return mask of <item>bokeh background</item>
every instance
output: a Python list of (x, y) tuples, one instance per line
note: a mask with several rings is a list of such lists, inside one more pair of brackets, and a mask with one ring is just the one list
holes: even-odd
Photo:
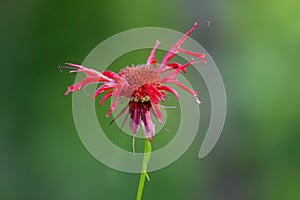
[[(183, 156), (170, 166), (150, 174), (151, 182), (146, 182), (143, 199), (189, 199), (221, 200), (271, 199), (300, 199), (300, 171), (299, 146), (300, 136), (299, 122), (300, 116), (299, 95), (299, 66), (300, 28), (299, 1), (293, 0), (240, 1), (236, 0), (222, 1), (183, 0), (149, 1), (52, 1), (41, 0), (17, 1), (1, 0), (0, 7), (1, 108), (0, 169), (0, 199), (6, 200), (29, 199), (61, 199), (65, 200), (98, 199), (134, 199), (139, 175), (119, 172), (105, 166), (91, 156), (80, 141), (73, 122), (71, 104), (71, 96), (63, 96), (66, 86), (73, 83), (75, 76), (58, 70), (57, 66), (67, 62), (81, 63), (89, 52), (100, 42), (113, 35), (132, 28), (151, 26), (163, 27), (185, 32), (196, 20), (202, 25), (191, 35), (210, 53), (222, 74), (226, 88), (228, 100), (228, 110), (225, 128), (217, 145), (206, 159), (199, 160), (197, 156), (205, 130), (204, 124), (193, 144)], [(204, 91), (200, 96), (208, 104), (202, 104), (204, 111), (209, 109), (209, 98)], [(207, 26), (204, 20), (211, 20), (211, 25)]]

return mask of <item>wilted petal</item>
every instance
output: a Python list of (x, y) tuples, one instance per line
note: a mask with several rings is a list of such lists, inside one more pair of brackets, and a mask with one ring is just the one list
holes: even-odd
[(141, 124), (145, 134), (146, 138), (151, 142), (153, 141), (153, 137), (155, 132), (155, 126), (152, 121), (150, 113), (150, 111), (145, 111), (147, 112), (143, 115)]
[(134, 109), (132, 107), (131, 113), (130, 128), (134, 136), (136, 134), (139, 128), (140, 124), (140, 118), (141, 114), (139, 109), (137, 107), (136, 105)]

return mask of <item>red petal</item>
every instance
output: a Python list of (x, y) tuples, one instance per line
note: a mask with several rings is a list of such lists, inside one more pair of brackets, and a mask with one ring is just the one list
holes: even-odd
[(173, 63), (168, 63), (167, 66), (166, 66), (161, 70), (161, 74), (162, 73), (168, 70), (175, 70), (184, 71), (182, 72), (186, 73), (186, 69), (184, 68), (188, 67), (186, 65), (188, 64), (189, 65), (192, 63), (190, 62), (184, 65), (180, 64), (181, 63), (171, 62)]
[(111, 71), (104, 71), (102, 74), (110, 78), (114, 79), (118, 79), (119, 77), (119, 75)]
[(124, 81), (123, 79), (119, 79), (118, 83), (115, 86), (113, 92), (114, 99), (110, 107), (110, 110), (107, 112), (106, 117), (108, 117), (111, 113), (114, 109), (115, 111), (116, 105), (117, 107), (118, 98), (120, 95), (123, 89), (123, 88), (127, 82), (124, 78)]
[(102, 98), (100, 102), (101, 107), (102, 106), (107, 98), (111, 97), (113, 93), (113, 91), (110, 91), (106, 93)]
[(162, 72), (164, 72), (171, 69), (170, 68), (170, 67), (173, 67), (174, 71), (172, 71), (165, 75), (165, 77), (160, 81), (163, 83), (165, 83), (172, 82), (181, 71), (186, 72), (186, 69), (189, 65), (194, 64), (200, 62), (198, 61), (191, 61), (183, 65), (179, 64), (180, 63), (170, 63), (171, 64), (169, 68), (169, 65), (168, 63), (168, 66), (164, 67), (162, 70)]
[(67, 95), (71, 92), (76, 91), (81, 89), (83, 85), (84, 86), (87, 85), (91, 83), (95, 83), (99, 82), (99, 78), (85, 77), (81, 82), (74, 84), (68, 87), (68, 89), (65, 93), (65, 95)]
[(164, 57), (160, 65), (159, 71), (166, 65), (168, 61), (172, 59), (178, 52), (179, 54), (179, 50), (178, 50), (183, 42), (184, 42), (191, 33), (198, 25), (198, 23), (195, 23), (193, 27), (179, 40), (175, 44), (168, 52)]
[(174, 85), (175, 84), (184, 90), (190, 93), (195, 97), (198, 104), (202, 103), (201, 102), (198, 98), (198, 92), (186, 87), (181, 83), (177, 80), (175, 80), (177, 79), (173, 80)]
[(147, 60), (146, 64), (148, 67), (151, 63), (155, 68), (156, 66), (156, 60), (154, 55), (157, 48), (160, 43), (160, 41), (156, 40), (156, 42)]
[(162, 101), (164, 102), (165, 101), (164, 96), (155, 86), (151, 85), (147, 85), (148, 91), (147, 90), (148, 95), (150, 93), (152, 93), (156, 96)]
[(201, 53), (188, 51), (180, 48), (178, 49), (179, 51), (191, 56), (201, 59), (201, 60), (205, 65), (206, 63), (207, 62), (205, 58), (205, 54)]
[(79, 72), (84, 72), (86, 75), (87, 76), (83, 78), (81, 82), (74, 84), (68, 87), (68, 89), (65, 94), (66, 95), (67, 95), (71, 92), (78, 90), (79, 90), (84, 86), (91, 83), (108, 82), (113, 82), (114, 80), (93, 69), (86, 68), (80, 65), (70, 63), (66, 63), (68, 66), (76, 68), (74, 70), (70, 71), (70, 73)]
[(92, 98), (94, 99), (100, 94), (105, 91), (106, 91), (115, 87), (116, 83), (108, 83), (101, 85), (95, 92)]
[(148, 93), (149, 96), (151, 100), (154, 104), (158, 104), (158, 100), (157, 96), (150, 92), (151, 93)]
[(163, 90), (171, 93), (174, 94), (177, 98), (178, 100), (180, 98), (179, 94), (176, 92), (177, 91), (172, 88), (167, 86), (159, 86), (158, 88), (159, 90)]

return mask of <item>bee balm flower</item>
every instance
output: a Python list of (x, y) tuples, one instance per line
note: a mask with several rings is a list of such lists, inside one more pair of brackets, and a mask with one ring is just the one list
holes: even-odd
[[(94, 99), (100, 94), (105, 93), (100, 102), (101, 106), (109, 97), (113, 97), (113, 100), (109, 110), (106, 115), (108, 117), (116, 108), (119, 97), (125, 97), (129, 102), (121, 112), (115, 117), (113, 121), (125, 113), (124, 123), (130, 115), (130, 128), (134, 137), (141, 125), (147, 139), (152, 142), (155, 131), (155, 127), (151, 118), (151, 112), (159, 122), (162, 123), (162, 114), (160, 111), (160, 102), (165, 102), (164, 98), (166, 93), (171, 93), (179, 99), (179, 94), (171, 87), (164, 84), (173, 84), (178, 86), (182, 89), (193, 95), (198, 103), (201, 103), (198, 98), (198, 92), (186, 87), (175, 78), (181, 72), (186, 73), (186, 69), (189, 65), (200, 62), (206, 63), (205, 55), (201, 53), (188, 51), (181, 48), (182, 44), (191, 33), (198, 26), (197, 22), (166, 54), (159, 65), (157, 65), (155, 57), (155, 52), (160, 43), (158, 40), (156, 42), (146, 62), (146, 64), (122, 68), (118, 74), (111, 71), (98, 72), (98, 71), (75, 64), (67, 63), (67, 66), (63, 66), (60, 68), (69, 68), (74, 69), (69, 73), (78, 72), (82, 72), (87, 75), (79, 83), (69, 86), (65, 94), (66, 96), (71, 92), (78, 90), (90, 83), (103, 83), (94, 93), (93, 98)], [(189, 55), (197, 59), (183, 64), (169, 61), (180, 52)]]

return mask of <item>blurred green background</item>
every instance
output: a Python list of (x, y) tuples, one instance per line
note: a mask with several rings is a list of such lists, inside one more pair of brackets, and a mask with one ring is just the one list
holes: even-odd
[[(299, 123), (300, 115), (299, 96), (299, 64), (300, 28), (299, 1), (293, 0), (281, 1), (277, 0), (269, 1), (199, 1), (195, 0), (137, 1), (49, 1), (42, 0), (16, 1), (1, 0), (0, 5), (0, 54), (2, 73), (0, 160), (0, 199), (6, 200), (25, 199), (50, 199), (77, 200), (86, 199), (134, 199), (139, 175), (122, 173), (106, 167), (89, 154), (79, 139), (73, 122), (71, 96), (63, 96), (67, 86), (73, 83), (75, 77), (66, 72), (62, 73), (56, 67), (66, 62), (81, 63), (89, 52), (100, 42), (113, 35), (132, 28), (151, 26), (163, 27), (185, 32), (196, 20), (202, 25), (190, 36), (196, 39), (210, 53), (222, 74), (226, 88), (228, 100), (228, 110), (226, 124), (220, 139), (213, 151), (204, 160), (199, 160), (197, 156), (205, 130), (204, 124), (193, 144), (183, 156), (170, 166), (150, 174), (151, 182), (146, 182), (143, 199), (204, 199), (208, 200), (257, 199), (300, 199)], [(209, 97), (204, 91), (199, 97), (208, 103), (202, 105), (203, 109), (209, 110)], [(205, 25), (205, 20), (212, 20), (209, 27)]]

